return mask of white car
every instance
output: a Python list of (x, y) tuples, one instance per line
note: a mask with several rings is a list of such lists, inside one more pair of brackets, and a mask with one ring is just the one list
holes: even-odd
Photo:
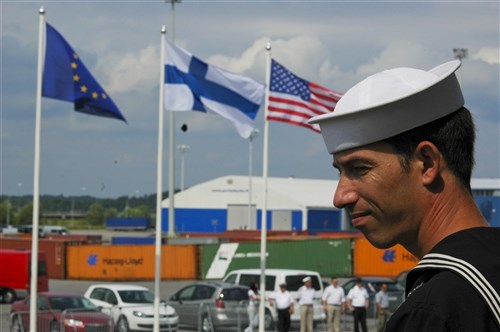
[[(101, 284), (91, 285), (84, 294), (84, 297), (88, 298), (96, 305), (102, 308), (102, 312), (109, 314), (113, 319), (116, 332), (141, 331), (153, 331), (154, 319), (154, 294), (145, 287), (134, 285), (116, 283), (118, 284)], [(175, 310), (171, 306), (167, 305), (163, 301), (160, 305), (160, 313), (159, 322), (161, 331), (170, 332), (177, 331), (179, 318)]]

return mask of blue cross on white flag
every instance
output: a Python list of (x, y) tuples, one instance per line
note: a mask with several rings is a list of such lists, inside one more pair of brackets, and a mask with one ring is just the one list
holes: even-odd
[(232, 121), (241, 137), (248, 138), (254, 127), (254, 121), (264, 96), (265, 89), (263, 85), (247, 77), (229, 72), (217, 67), (207, 64), (183, 49), (167, 42), (166, 47), (165, 82), (164, 106), (167, 111), (189, 111), (214, 112)]

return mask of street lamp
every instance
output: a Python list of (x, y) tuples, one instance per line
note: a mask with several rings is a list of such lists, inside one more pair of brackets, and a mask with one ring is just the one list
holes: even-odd
[(453, 49), (454, 57), (460, 60), (461, 62), (463, 58), (467, 58), (468, 56), (468, 49), (466, 48), (455, 48)]
[(249, 139), (249, 187), (248, 191), (249, 193), (248, 214), (248, 218), (247, 229), (251, 229), (252, 227), (252, 166), (253, 144), (253, 139), (257, 137), (259, 130), (255, 128), (254, 128), (250, 134)]
[(190, 146), (188, 145), (182, 144), (177, 146), (181, 154), (181, 163), (180, 186), (180, 190), (183, 191), (184, 191), (184, 187), (185, 169), (185, 153), (189, 150)]

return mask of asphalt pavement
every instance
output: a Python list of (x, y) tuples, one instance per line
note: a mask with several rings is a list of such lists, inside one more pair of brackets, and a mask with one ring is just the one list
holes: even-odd
[[(49, 288), (51, 291), (66, 292), (81, 294), (83, 294), (91, 284), (102, 283), (107, 283), (102, 281), (74, 280), (55, 280), (51, 279), (49, 282)], [(189, 284), (194, 281), (188, 280), (181, 280), (177, 281), (162, 281), (160, 284), (160, 299), (167, 299), (178, 290), (184, 286)], [(5, 332), (9, 331), (9, 319), (10, 305), (6, 304), (0, 304), (0, 331)], [(346, 332), (353, 331), (352, 315), (344, 315), (344, 320), (341, 325), (341, 331)], [(154, 290), (154, 281), (128, 281), (123, 283), (141, 285), (147, 287), (152, 291)], [(367, 323), (369, 332), (376, 332), (376, 319), (368, 319)], [(320, 324), (317, 328), (317, 332), (321, 332), (326, 331), (326, 324)], [(192, 330), (182, 328), (177, 331), (181, 332), (194, 331)]]

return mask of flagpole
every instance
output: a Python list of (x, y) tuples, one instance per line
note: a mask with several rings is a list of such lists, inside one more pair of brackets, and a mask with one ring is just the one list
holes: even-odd
[(267, 119), (270, 77), (271, 57), (271, 44), (268, 42), (266, 46), (266, 84), (264, 110), (264, 132), (263, 139), (264, 143), (263, 150), (263, 187), (264, 191), (263, 196), (262, 219), (261, 226), (261, 240), (260, 263), (261, 272), (260, 281), (260, 296), (261, 298), (259, 304), (259, 332), (264, 332), (265, 328), (264, 324), (265, 320), (265, 276), (267, 244), (267, 205), (268, 187), (267, 183), (268, 177), (268, 145), (269, 123)]
[(159, 92), (158, 139), (157, 162), (157, 188), (156, 211), (156, 227), (155, 250), (155, 260), (154, 307), (154, 323), (153, 328), (154, 332), (159, 331), (159, 317), (160, 295), (161, 267), (162, 232), (162, 184), (163, 174), (162, 170), (163, 164), (163, 138), (164, 116), (164, 98), (165, 64), (165, 45), (166, 27), (162, 25), (161, 33), (160, 54), (160, 88)]
[(30, 331), (37, 331), (37, 302), (38, 260), (38, 254), (39, 250), (38, 246), (39, 228), (39, 201), (40, 165), (40, 148), (41, 126), (41, 118), (42, 104), (41, 106), (42, 90), (43, 60), (44, 40), (44, 28), (45, 22), (44, 17), (45, 11), (42, 6), (39, 11), (39, 41), (38, 50), (36, 104), (35, 135), (34, 158), (34, 173), (33, 196), (32, 242), (31, 261), (30, 298)]
[[(175, 192), (175, 115), (172, 110), (169, 114), (169, 190), (168, 195), (169, 199), (168, 220), (168, 237), (174, 237), (175, 235)], [(175, 3), (181, 0), (165, 0), (171, 2), (172, 8), (172, 44), (175, 40)]]

